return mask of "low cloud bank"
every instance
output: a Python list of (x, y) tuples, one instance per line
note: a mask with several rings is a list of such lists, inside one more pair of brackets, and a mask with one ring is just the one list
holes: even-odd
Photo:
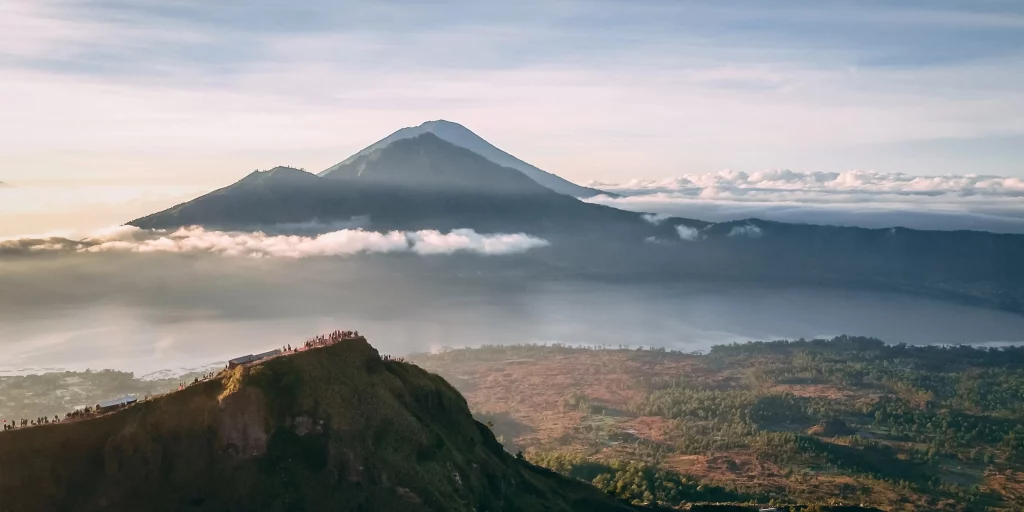
[(672, 217), (669, 215), (660, 213), (656, 214), (643, 214), (642, 217), (645, 221), (655, 225), (659, 225), (665, 220), (666, 220)]
[(764, 234), (761, 228), (752, 224), (747, 224), (742, 226), (734, 226), (726, 236), (733, 237), (742, 237), (759, 238)]
[(620, 197), (598, 196), (587, 201), (650, 214), (646, 220), (656, 224), (669, 215), (719, 222), (756, 218), (786, 222), (843, 225), (876, 228), (899, 226), (917, 229), (969, 229), (1009, 233), (1024, 233), (1024, 178), (984, 175), (917, 176), (904, 174), (863, 171), (803, 173), (785, 170), (751, 173), (727, 171), (715, 173), (695, 174), (661, 180), (633, 180), (623, 183), (588, 183), (588, 185), (622, 195)]
[(689, 241), (695, 241), (699, 239), (701, 235), (698, 229), (683, 225), (677, 225), (675, 228), (679, 236), (682, 240)]
[(236, 232), (208, 231), (199, 227), (182, 228), (176, 231), (145, 230), (130, 226), (119, 226), (95, 232), (78, 239), (61, 236), (48, 236), (0, 238), (0, 254), (26, 254), (52, 252), (85, 253), (155, 253), (212, 254), (229, 257), (304, 258), (322, 256), (346, 256), (364, 253), (384, 253), (409, 252), (424, 255), (470, 252), (487, 255), (514, 254), (549, 245), (546, 240), (523, 234), (480, 234), (470, 229), (457, 229), (447, 233), (431, 230), (408, 232), (395, 231), (384, 233), (354, 229), (344, 229), (316, 236), (270, 235), (260, 232)]
[(787, 170), (770, 170), (749, 174), (744, 172), (724, 171), (715, 173), (693, 174), (660, 180), (633, 180), (623, 183), (590, 182), (590, 186), (625, 195), (689, 192), (693, 195), (706, 198), (756, 195), (760, 192), (817, 192), (825, 194), (896, 195), (933, 197), (941, 195), (1005, 197), (1024, 198), (1024, 178), (969, 174), (965, 175), (925, 176), (867, 171), (823, 172), (804, 173)]

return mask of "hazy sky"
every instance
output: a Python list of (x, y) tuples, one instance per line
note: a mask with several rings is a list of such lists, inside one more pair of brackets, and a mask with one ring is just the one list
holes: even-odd
[(1024, 4), (1016, 0), (924, 1), (687, 1), (347, 2), (320, 0), (5, 0), (0, 7), (0, 182), (149, 181), (178, 184), (227, 182), (256, 167), (290, 164), (320, 170), (400, 127), (439, 117), (462, 122), (493, 142), (539, 166), (578, 181), (654, 178), (729, 168), (748, 171), (782, 167), (806, 171), (868, 169), (889, 172), (1024, 175)]
[[(283, 164), (319, 171), (399, 128), (441, 118), (463, 123), (498, 146), (542, 168), (578, 182), (655, 179), (731, 169), (748, 172), (785, 168), (804, 172), (866, 170), (888, 173), (1024, 175), (1024, 4), (1017, 0), (801, 1), (435, 1), (219, 0), (4, 0), (0, 8), (0, 180), (19, 186), (17, 219), (0, 204), (0, 231), (30, 232), (69, 224), (122, 222), (236, 180), (252, 170)], [(64, 203), (61, 196), (92, 203), (90, 208), (62, 216), (46, 206)]]

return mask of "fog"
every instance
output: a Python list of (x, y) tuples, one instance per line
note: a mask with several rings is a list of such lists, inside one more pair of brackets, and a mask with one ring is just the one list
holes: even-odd
[(749, 340), (830, 336), (844, 333), (875, 336), (890, 342), (921, 344), (1024, 342), (1024, 316), (900, 295), (804, 288), (774, 289), (703, 283), (635, 284), (543, 279), (509, 273), (488, 273), (484, 269), (501, 267), (509, 256), (403, 254), (296, 260), (229, 258), (207, 255), (153, 254), (66, 254), (0, 258), (0, 374), (24, 374), (49, 369), (115, 368), (143, 374), (160, 370), (193, 368), (289, 343), (299, 344), (308, 336), (338, 328), (360, 330), (383, 352), (398, 355), (441, 348), (492, 343), (551, 343), (661, 346), (688, 351), (706, 349), (715, 344)]

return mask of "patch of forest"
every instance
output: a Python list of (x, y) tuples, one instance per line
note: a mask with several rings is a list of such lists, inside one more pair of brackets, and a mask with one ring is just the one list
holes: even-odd
[[(500, 370), (504, 385), (523, 393), (538, 365), (579, 373), (564, 390), (562, 410), (578, 419), (560, 436), (514, 438), (508, 441), (538, 463), (588, 481), (625, 499), (679, 505), (673, 501), (730, 501), (768, 503), (864, 503), (890, 510), (1019, 510), (1024, 504), (1024, 347), (1002, 347), (890, 345), (873, 338), (842, 336), (833, 339), (760, 342), (716, 346), (705, 354), (619, 347), (572, 347), (561, 345), (485, 346), (411, 358), (426, 367), (456, 378), (455, 385), (473, 386), (487, 368)], [(534, 426), (530, 415), (510, 410), (522, 430)], [(469, 392), (470, 405), (500, 415), (494, 404), (477, 404)], [(657, 424), (653, 432), (637, 431), (638, 424)], [(603, 371), (583, 371), (587, 359)], [(689, 475), (684, 463), (699, 462)]]

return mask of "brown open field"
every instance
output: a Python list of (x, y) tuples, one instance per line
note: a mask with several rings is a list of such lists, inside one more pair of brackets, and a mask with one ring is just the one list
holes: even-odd
[[(894, 427), (863, 416), (881, 400), (902, 399), (912, 408), (927, 393), (872, 383), (849, 385), (816, 378), (764, 377), (781, 368), (792, 373), (788, 356), (714, 358), (707, 356), (646, 350), (602, 350), (562, 347), (523, 346), (459, 350), (411, 357), (412, 361), (447, 378), (463, 393), (476, 416), (493, 423), (495, 432), (510, 451), (522, 450), (528, 454), (557, 451), (578, 454), (597, 461), (642, 461), (705, 483), (754, 494), (788, 497), (789, 502), (864, 504), (887, 510), (1024, 510), (1024, 480), (1017, 471), (995, 471), (1013, 465), (993, 447), (979, 447), (970, 455), (980, 457), (982, 448), (991, 448), (995, 459), (988, 462), (967, 462), (966, 448), (952, 448), (924, 461), (929, 444), (903, 439)], [(810, 403), (841, 404), (852, 412), (840, 414), (843, 432), (831, 432), (824, 426), (811, 431), (808, 418), (759, 422), (749, 441), (702, 451), (690, 446), (696, 437), (712, 442), (733, 434), (708, 434), (715, 428), (696, 413), (687, 421), (660, 414), (640, 414), (639, 404), (659, 389), (700, 389), (723, 396), (788, 397)], [(807, 452), (779, 454), (755, 440), (767, 432), (794, 433), (800, 447), (809, 442), (821, 453), (838, 452), (832, 459)], [(895, 466), (908, 473), (905, 481), (887, 476), (886, 470)], [(857, 457), (859, 467), (847, 464), (848, 457)], [(962, 496), (970, 494), (974, 505), (965, 503)]]

